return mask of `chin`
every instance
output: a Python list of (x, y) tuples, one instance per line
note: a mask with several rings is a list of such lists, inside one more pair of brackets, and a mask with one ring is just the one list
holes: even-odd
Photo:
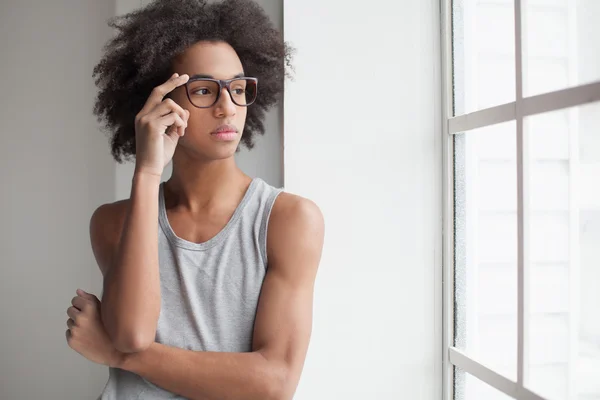
[(236, 152), (236, 147), (230, 147), (232, 148), (224, 149), (219, 149), (215, 151), (210, 153), (210, 158), (214, 160), (221, 160), (230, 158), (234, 156)]
[(220, 160), (227, 159), (234, 156), (239, 145), (239, 141), (231, 141), (233, 142), (219, 143), (209, 143), (199, 149), (199, 153), (203, 154), (207, 158), (213, 160)]
[(184, 136), (184, 140), (180, 140), (179, 145), (180, 146), (185, 148), (185, 152), (192, 154), (201, 159), (210, 160), (220, 160), (227, 159), (234, 156), (238, 147), (240, 144), (240, 140), (225, 142), (216, 142), (212, 140), (194, 140), (194, 138)]

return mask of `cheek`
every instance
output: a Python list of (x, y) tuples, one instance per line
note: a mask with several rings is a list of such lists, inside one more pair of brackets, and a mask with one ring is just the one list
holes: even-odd
[(248, 108), (246, 107), (240, 107), (238, 112), (237, 115), (238, 120), (242, 123), (244, 123), (247, 117)]
[(194, 131), (202, 130), (203, 128), (207, 129), (214, 125), (214, 120), (210, 114), (202, 110), (197, 109), (192, 106), (191, 108), (187, 108), (188, 111), (190, 111), (190, 115), (188, 119), (188, 126), (187, 130)]

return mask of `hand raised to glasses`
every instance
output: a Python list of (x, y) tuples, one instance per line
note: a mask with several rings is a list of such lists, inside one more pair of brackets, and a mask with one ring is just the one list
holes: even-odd
[(185, 74), (180, 76), (176, 72), (169, 80), (153, 89), (141, 111), (137, 114), (135, 120), (136, 154), (136, 162), (135, 171), (161, 176), (164, 168), (172, 158), (180, 137), (184, 135), (190, 113), (169, 98), (163, 99), (167, 94), (188, 81), (189, 76)]

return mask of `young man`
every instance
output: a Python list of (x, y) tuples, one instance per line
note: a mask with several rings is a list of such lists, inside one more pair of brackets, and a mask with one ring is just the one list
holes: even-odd
[[(100, 399), (292, 399), (301, 374), (311, 334), (313, 289), (323, 244), (324, 224), (321, 212), (313, 202), (272, 187), (260, 179), (247, 177), (235, 164), (234, 155), (241, 141), (251, 148), (254, 135), (263, 133), (263, 115), (281, 92), (289, 50), (262, 10), (251, 1), (231, 0), (212, 4), (196, 0), (163, 0), (110, 23), (121, 31), (111, 42), (104, 57), (94, 71), (100, 89), (95, 111), (112, 133), (112, 152), (117, 160), (135, 154), (135, 171), (130, 199), (100, 206), (91, 217), (90, 232), (93, 251), (104, 278), (102, 301), (79, 289), (67, 312), (67, 339), (69, 346), (93, 362), (109, 365), (110, 376)], [(159, 181), (165, 165), (173, 160), (173, 174), (167, 182)]]

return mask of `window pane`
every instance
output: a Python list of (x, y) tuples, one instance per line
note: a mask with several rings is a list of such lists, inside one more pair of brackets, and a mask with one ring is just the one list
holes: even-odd
[(527, 386), (532, 390), (550, 399), (600, 399), (600, 314), (598, 310), (600, 301), (600, 103), (573, 108), (530, 117), (525, 120), (525, 128), (530, 138), (531, 157), (529, 166), (530, 214), (530, 288), (528, 375)]
[(464, 371), (459, 368), (455, 367), (454, 372), (455, 379), (454, 382), (454, 400), (514, 400), (513, 398), (507, 395)]
[(508, 377), (516, 379), (517, 295), (517, 227), (516, 196), (516, 156), (515, 121), (483, 128), (454, 136), (455, 140), (455, 299), (455, 346), (465, 351), (470, 357)]
[(487, 0), (453, 0), (453, 54), (454, 86), (454, 115), (459, 115), (486, 108), (510, 102), (515, 100), (514, 18), (514, 0), (493, 1)]
[(527, 0), (523, 15), (524, 28), (523, 32), (524, 48), (524, 95), (529, 96), (600, 80), (600, 47), (597, 42), (600, 35), (600, 2), (596, 0)]

